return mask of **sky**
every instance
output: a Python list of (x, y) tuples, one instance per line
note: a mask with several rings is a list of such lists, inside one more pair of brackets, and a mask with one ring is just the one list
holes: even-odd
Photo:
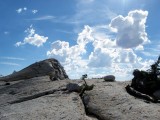
[(71, 79), (75, 79), (79, 78), (84, 74), (88, 74), (89, 79), (90, 78), (102, 77), (106, 75), (115, 75), (116, 79), (120, 81), (125, 80), (131, 80), (133, 77), (132, 73), (134, 69), (147, 70), (157, 59), (160, 54), (160, 13), (159, 0), (1, 0), (0, 3), (0, 67), (0, 75), (7, 75), (20, 70), (35, 62), (50, 58), (55, 58), (60, 62)]

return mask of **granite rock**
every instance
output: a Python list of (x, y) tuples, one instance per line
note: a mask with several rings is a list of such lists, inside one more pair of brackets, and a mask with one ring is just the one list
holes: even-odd
[(56, 59), (52, 58), (44, 60), (43, 61), (37, 62), (19, 71), (15, 72), (14, 72), (11, 74), (7, 76), (1, 77), (0, 76), (0, 81), (4, 81), (8, 82), (11, 81), (15, 81), (20, 80), (27, 79), (35, 77), (44, 76), (49, 75), (51, 80), (53, 79), (54, 80), (59, 80), (68, 79), (68, 76), (65, 71), (63, 67)]
[(115, 76), (113, 75), (106, 75), (108, 76), (104, 76), (103, 79), (108, 82), (114, 82), (115, 80)]
[(84, 106), (82, 101), (78, 94), (74, 92), (68, 93), (66, 89), (66, 85), (72, 81), (68, 80), (56, 81), (51, 81), (49, 77), (48, 76), (45, 76), (41, 77), (37, 77), (30, 79), (26, 80), (22, 80), (15, 83), (14, 82), (9, 85), (4, 87), (0, 89), (0, 120), (52, 120), (97, 120), (94, 118), (92, 119), (92, 118), (86, 115)]

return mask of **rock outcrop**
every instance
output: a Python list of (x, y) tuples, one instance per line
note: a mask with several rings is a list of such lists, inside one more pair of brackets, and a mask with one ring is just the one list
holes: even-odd
[(91, 117), (88, 117), (85, 112), (84, 106), (81, 99), (78, 94), (79, 93), (72, 92), (74, 93), (69, 93), (66, 89), (66, 85), (72, 81), (67, 80), (57, 81), (51, 81), (49, 77), (47, 76), (43, 76), (45, 77), (37, 77), (30, 79), (26, 80), (22, 80), (11, 84), (0, 89), (0, 120), (48, 120), (52, 119), (53, 120), (92, 120)]
[(7, 76), (1, 77), (0, 76), (0, 81), (13, 81), (27, 79), (31, 78), (36, 77), (42, 76), (49, 75), (51, 79), (55, 80), (57, 79), (64, 80), (62, 79), (67, 79), (68, 77), (64, 69), (59, 62), (55, 59), (51, 58), (52, 59), (48, 59), (38, 62), (37, 62), (19, 71)]
[(85, 82), (81, 80), (68, 80), (70, 79), (55, 81), (51, 81), (49, 76), (42, 76), (40, 77), (36, 77), (25, 80), (16, 81), (12, 81), (9, 85), (6, 85), (4, 81), (0, 81), (0, 120), (48, 120), (52, 119), (57, 120), (159, 120), (160, 116), (160, 103), (152, 103), (148, 101), (142, 99), (136, 98), (128, 94), (125, 89), (126, 85), (130, 82), (105, 82), (101, 79), (86, 80), (87, 84), (90, 85), (95, 84), (94, 88), (90, 91), (86, 91), (81, 98), (77, 92), (72, 92), (80, 86), (76, 86), (82, 84)]
[(139, 99), (135, 97), (130, 95), (126, 92), (125, 87), (130, 82), (104, 82), (101, 80), (93, 80), (91, 81), (87, 81), (89, 85), (90, 84), (94, 84), (96, 85), (92, 91), (88, 91), (87, 90), (86, 95), (89, 99), (88, 102), (85, 102), (86, 104), (87, 109), (88, 113), (92, 114), (96, 116), (101, 120), (159, 120), (160, 116), (160, 103), (152, 103), (148, 101), (141, 99)]
[[(81, 80), (69, 80), (67, 75), (64, 69), (56, 59), (47, 59), (33, 64), (17, 72), (13, 72), (11, 75), (0, 77), (0, 120), (48, 120), (52, 119), (57, 120), (160, 120), (160, 105), (159, 101), (155, 101), (158, 103), (151, 102), (147, 99), (140, 99), (133, 96), (127, 93), (125, 87), (131, 82), (119, 82), (115, 81), (115, 76), (112, 75), (106, 76), (102, 79), (94, 79), (90, 80), (88, 79), (85, 81), (86, 76), (85, 74)], [(160, 98), (160, 90), (158, 89), (152, 94), (158, 98)], [(160, 56), (158, 60), (160, 60)], [(85, 87), (83, 84), (85, 83)]]

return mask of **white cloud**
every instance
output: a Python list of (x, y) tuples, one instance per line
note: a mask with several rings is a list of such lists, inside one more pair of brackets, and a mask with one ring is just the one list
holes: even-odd
[(21, 66), (19, 64), (10, 62), (0, 62), (0, 64), (6, 65), (17, 66)]
[(55, 59), (59, 60), (64, 67), (67, 72), (70, 76), (70, 78), (80, 78), (81, 75), (85, 73), (86, 67), (87, 67), (86, 62), (84, 59), (83, 61), (81, 55), (83, 55), (85, 51), (84, 52), (84, 47), (78, 45), (70, 46), (69, 47), (69, 42), (67, 42), (58, 40), (52, 43), (52, 47), (50, 51), (47, 51), (47, 56), (50, 57), (57, 58)]
[(49, 56), (53, 56), (59, 59), (60, 61), (65, 62), (79, 59), (81, 58), (80, 55), (84, 55), (82, 54), (86, 53), (86, 49), (85, 48), (87, 43), (94, 40), (93, 39), (91, 36), (92, 32), (92, 30), (89, 26), (85, 26), (81, 33), (79, 33), (77, 40), (77, 45), (71, 46), (70, 48), (69, 43), (69, 42), (62, 41), (58, 40), (52, 43), (52, 47), (50, 51), (47, 52), (48, 57)]
[(81, 59), (80, 55), (84, 53), (85, 51), (84, 52), (84, 47), (78, 45), (72, 46), (70, 48), (69, 43), (70, 42), (67, 42), (58, 40), (54, 42), (53, 41), (51, 50), (47, 52), (47, 55), (50, 57), (54, 57), (60, 61), (64, 63), (67, 63), (72, 61), (72, 62), (76, 60)]
[(80, 33), (79, 33), (77, 41), (77, 44), (81, 46), (84, 46), (91, 41), (95, 40), (94, 39), (92, 36), (92, 34), (93, 30), (87, 25), (85, 26), (84, 27), (84, 28), (82, 32)]
[(38, 10), (34, 10), (36, 9), (32, 10), (32, 13), (35, 14), (39, 11)]
[[(95, 67), (107, 67), (111, 66), (111, 62), (112, 62), (110, 58), (114, 56), (108, 53), (111, 51), (114, 51), (112, 50), (105, 51), (105, 45), (111, 46), (110, 45), (114, 46), (115, 44), (111, 41), (107, 39), (102, 39), (106, 37), (101, 37), (100, 38), (101, 34), (95, 34), (95, 30), (89, 26), (87, 25), (88, 26), (84, 26), (84, 28), (81, 33), (78, 34), (77, 43), (76, 45), (72, 46), (70, 46), (68, 42), (58, 40), (52, 43), (52, 47), (50, 51), (47, 52), (47, 56), (56, 58), (57, 59), (63, 64), (67, 73), (71, 75), (70, 77), (79, 77), (86, 72), (87, 72), (89, 67), (93, 69), (95, 69)], [(88, 43), (92, 43), (95, 49), (94, 50), (87, 59), (82, 59), (83, 55), (87, 52), (86, 50), (86, 46)], [(74, 74), (78, 73), (78, 75), (77, 76)], [(108, 60), (107, 58), (108, 56)]]
[(115, 60), (116, 63), (125, 63), (123, 64), (128, 63), (137, 63), (139, 58), (137, 56), (133, 50), (131, 49), (125, 49), (127, 50), (123, 49), (119, 49), (118, 52), (118, 53), (114, 60)]
[(124, 17), (121, 15), (118, 16), (111, 20), (110, 27), (115, 30), (116, 30), (117, 36), (116, 41), (117, 45), (123, 48), (132, 48), (140, 46), (138, 45), (143, 45), (145, 43), (149, 42), (146, 31), (145, 32), (146, 25), (145, 25), (148, 14), (148, 12), (147, 11), (137, 10), (133, 10), (135, 11), (130, 11), (128, 14), (128, 16)]
[(19, 13), (22, 13), (23, 11), (27, 11), (27, 8), (25, 6), (24, 8), (20, 8), (16, 10), (18, 14)]
[(102, 49), (96, 49), (93, 53), (92, 51), (89, 57), (89, 61), (88, 66), (91, 67), (97, 67), (95, 68), (99, 67), (97, 68), (102, 67), (111, 67), (112, 61), (112, 56), (111, 58), (110, 54), (106, 53), (108, 52), (102, 51)]
[(23, 9), (21, 8), (20, 8), (16, 10), (18, 12), (16, 13), (21, 13)]
[[(85, 48), (87, 43), (93, 40), (92, 36), (91, 38), (92, 30), (89, 26), (85, 26), (81, 33), (79, 33), (77, 40), (77, 44), (73, 46), (71, 46), (70, 47), (69, 42), (63, 41), (58, 40), (52, 43), (52, 46), (50, 51), (47, 51), (47, 56), (49, 57), (53, 57), (57, 59), (64, 65), (65, 69), (70, 76), (71, 77), (77, 78), (80, 77), (81, 74), (84, 74), (87, 69), (87, 60), (83, 59), (82, 61), (82, 56), (86, 53), (86, 49)], [(76, 74), (77, 73), (79, 74)]]
[(25, 7), (22, 9), (25, 11), (28, 9)]
[(48, 51), (47, 54), (48, 56), (52, 56), (57, 59), (61, 61), (61, 62), (65, 62), (67, 58), (68, 56), (69, 58), (69, 52), (67, 52), (70, 48), (69, 47), (69, 43), (64, 41), (56, 40), (58, 41), (53, 42), (52, 45), (51, 51)]
[(17, 47), (24, 45), (26, 43), (20, 42), (18, 42), (14, 45)]
[[(112, 61), (116, 54), (115, 53), (115, 42), (108, 38), (110, 37), (108, 36), (101, 31), (102, 32), (98, 32), (96, 28), (95, 30), (94, 28), (92, 36), (94, 38), (94, 42), (93, 40), (92, 43), (94, 49), (89, 56), (89, 60), (88, 65), (90, 67), (111, 67), (112, 65)], [(103, 25), (102, 28), (103, 30)]]
[(141, 45), (138, 46), (134, 49), (136, 50), (143, 51), (144, 49), (145, 48)]
[(28, 35), (24, 38), (23, 42), (18, 42), (14, 45), (18, 47), (19, 46), (27, 44), (27, 43), (38, 47), (42, 46), (46, 41), (47, 41), (48, 37), (41, 36), (35, 33), (35, 31), (32, 26), (31, 24), (30, 28), (29, 28), (26, 30), (25, 31)]
[(57, 18), (55, 16), (48, 15), (46, 16), (42, 16), (37, 18), (31, 19), (34, 20), (51, 20)]
[[(92, 27), (88, 25), (86, 25), (82, 31), (78, 34), (77, 40), (75, 45), (71, 46), (70, 46), (69, 42), (63, 41), (58, 40), (52, 43), (52, 45), (51, 50), (47, 51), (47, 56), (49, 57), (53, 57), (59, 60), (63, 65), (69, 77), (74, 78), (80, 78), (81, 75), (86, 73), (91, 77), (97, 76), (98, 74), (98, 77), (102, 77), (105, 75), (112, 74), (116, 76), (118, 80), (128, 80), (132, 78), (132, 73), (134, 69), (141, 69), (145, 70), (149, 68), (149, 65), (153, 63), (153, 61), (151, 60), (145, 60), (136, 54), (136, 52), (141, 52), (145, 49), (143, 45), (146, 41), (145, 40), (149, 41), (146, 35), (144, 38), (146, 39), (139, 39), (138, 41), (142, 40), (144, 41), (140, 43), (134, 42), (137, 44), (130, 46), (128, 47), (130, 48), (123, 47), (118, 44), (115, 43), (117, 43), (117, 39), (113, 36), (112, 32), (108, 26), (109, 25), (100, 25)], [(145, 20), (141, 18), (145, 18), (146, 19), (144, 13), (144, 17), (140, 15), (144, 12), (143, 11), (137, 12), (139, 11), (133, 11), (129, 12), (129, 16), (131, 16), (131, 18), (124, 18), (122, 15), (119, 19), (118, 17), (112, 20), (113, 23), (115, 19), (119, 20), (115, 23), (117, 24), (114, 23), (118, 35), (122, 32), (120, 27), (119, 24), (123, 25), (122, 29), (126, 30), (130, 29), (129, 33), (130, 35), (133, 31), (136, 32), (140, 32), (144, 33), (145, 31)], [(116, 23), (121, 20), (121, 17), (123, 21), (118, 24)], [(135, 27), (137, 27), (136, 31), (131, 29)], [(136, 39), (138, 33), (134, 33)], [(125, 46), (125, 43), (129, 44), (129, 42), (123, 41)], [(88, 45), (90, 45), (91, 49), (87, 49)], [(128, 27), (128, 29), (125, 29), (124, 26)], [(133, 22), (136, 26), (132, 26)], [(140, 24), (139, 26), (135, 24), (135, 23)], [(139, 36), (143, 36), (141, 33)], [(135, 21), (139, 21), (140, 22), (135, 22)], [(134, 20), (133, 18), (132, 16), (134, 16)], [(112, 22), (112, 26), (113, 28), (113, 24)], [(132, 40), (134, 39), (129, 39)]]
[(2, 59), (15, 60), (22, 60), (22, 61), (26, 59), (22, 58), (14, 57), (1, 57)]
[(32, 35), (34, 36), (28, 37), (30, 36), (26, 37), (25, 36), (24, 43), (28, 43), (35, 46), (40, 47), (41, 46), (47, 41), (48, 37), (41, 36), (37, 34)]
[(35, 34), (35, 30), (34, 30), (32, 25), (29, 25), (31, 26), (24, 31), (24, 32), (28, 34), (29, 37), (33, 36)]
[(35, 14), (39, 11), (35, 9), (30, 10), (29, 11), (27, 7), (22, 7), (24, 8), (20, 8), (15, 11), (20, 14), (21, 13), (23, 13), (27, 11), (27, 13), (30, 13)]

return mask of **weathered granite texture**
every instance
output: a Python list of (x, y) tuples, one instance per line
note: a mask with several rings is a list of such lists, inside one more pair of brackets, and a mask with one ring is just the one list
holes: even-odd
[(136, 98), (130, 95), (126, 92), (125, 87), (129, 82), (103, 82), (103, 80), (92, 80), (88, 81), (87, 80), (88, 84), (94, 84), (96, 85), (92, 91), (86, 91), (87, 95), (86, 95), (89, 99), (87, 101), (85, 106), (87, 107), (89, 113), (94, 115), (101, 120), (159, 120), (160, 118), (160, 103), (152, 103), (148, 101), (141, 99)]
[(74, 92), (70, 93), (66, 90), (66, 85), (72, 81), (67, 80), (59, 81), (51, 81), (48, 76), (43, 76), (45, 77), (38, 77), (26, 80), (22, 80), (16, 83), (11, 83), (11, 85), (9, 85), (0, 89), (0, 120), (92, 120), (92, 118), (87, 116), (85, 112), (84, 106), (81, 99), (78, 94)]
[[(130, 95), (126, 92), (125, 87), (130, 82), (106, 82), (102, 79), (98, 79), (86, 80), (87, 84), (90, 85), (95, 84), (93, 90), (89, 91), (85, 91), (85, 95), (81, 98), (77, 92), (73, 92), (78, 85), (83, 84), (84, 81), (80, 80), (68, 80), (70, 79), (55, 81), (51, 81), (49, 76), (43, 76), (41, 77), (36, 77), (24, 80), (10, 82), (10, 85), (5, 85), (5, 81), (0, 81), (0, 120), (159, 120), (160, 116), (160, 103), (152, 103), (148, 101), (141, 99), (136, 98)], [(73, 86), (68, 86), (71, 89), (67, 90), (67, 84), (68, 85), (75, 85)]]

